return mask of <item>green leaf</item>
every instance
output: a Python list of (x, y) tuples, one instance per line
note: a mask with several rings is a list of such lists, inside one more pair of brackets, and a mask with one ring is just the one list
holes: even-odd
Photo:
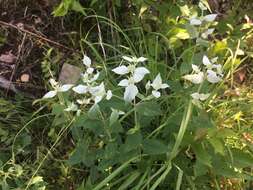
[(109, 119), (110, 127), (112, 125), (118, 120), (119, 116), (119, 112), (117, 110), (113, 110), (110, 116), (110, 121)]
[(233, 148), (232, 153), (234, 162), (234, 166), (240, 168), (250, 167), (253, 166), (253, 155), (249, 153), (243, 152), (242, 150), (234, 149)]
[(157, 116), (162, 114), (162, 112), (160, 108), (160, 105), (155, 102), (145, 102), (141, 103), (136, 106), (136, 110), (140, 115), (151, 116)]
[(142, 141), (142, 136), (140, 132), (141, 131), (136, 131), (136, 132), (132, 134), (128, 134), (126, 140), (126, 141), (123, 147), (124, 147), (124, 151), (126, 152), (130, 151), (139, 147)]
[(206, 174), (208, 171), (208, 167), (201, 162), (197, 160), (195, 164), (194, 165), (194, 171), (195, 177), (201, 176)]
[(194, 152), (196, 155), (198, 161), (207, 166), (211, 167), (211, 157), (205, 149), (204, 149), (202, 144), (201, 143), (197, 143), (193, 145), (193, 148)]
[(224, 150), (224, 146), (221, 140), (217, 138), (209, 138), (208, 140), (213, 147), (215, 152), (216, 153), (220, 153), (221, 155), (225, 155)]
[(71, 8), (71, 10), (82, 13), (85, 17), (86, 15), (86, 14), (83, 7), (82, 6), (78, 1), (73, 1)]
[(147, 139), (143, 141), (143, 147), (144, 153), (152, 155), (161, 154), (167, 153), (168, 151), (168, 147), (160, 141), (155, 139)]
[(93, 161), (93, 155), (90, 154), (88, 149), (88, 145), (83, 141), (80, 141), (74, 151), (71, 155), (68, 161), (66, 162), (70, 165), (73, 165), (82, 163), (86, 165), (88, 167), (92, 165)]

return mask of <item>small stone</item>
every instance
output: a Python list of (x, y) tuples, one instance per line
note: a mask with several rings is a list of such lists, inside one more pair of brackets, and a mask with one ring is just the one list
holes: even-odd
[(21, 82), (29, 82), (30, 77), (29, 74), (22, 74), (20, 78)]
[(61, 84), (74, 84), (80, 79), (81, 73), (81, 69), (79, 67), (65, 63), (64, 64), (62, 68), (60, 73), (59, 80)]

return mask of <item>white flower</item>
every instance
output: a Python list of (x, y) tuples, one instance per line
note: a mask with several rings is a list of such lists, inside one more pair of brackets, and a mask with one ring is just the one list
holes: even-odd
[(199, 7), (202, 11), (208, 10), (207, 9), (207, 7), (201, 2), (200, 1), (198, 5)]
[(72, 102), (73, 103), (69, 104), (67, 108), (63, 110), (68, 112), (73, 111), (77, 111), (78, 109), (77, 105)]
[(219, 64), (213, 64), (213, 66), (216, 70), (217, 74), (222, 77), (223, 77), (222, 68), (223, 67)]
[(162, 83), (162, 81), (160, 73), (155, 77), (155, 78), (152, 83), (151, 86), (152, 86), (154, 90), (152, 92), (153, 96), (157, 98), (159, 98), (161, 94), (160, 93), (158, 90), (168, 88), (169, 86), (168, 84), (164, 83)]
[(88, 74), (92, 74), (94, 70), (94, 68), (90, 67), (89, 68), (88, 67), (86, 71)]
[(82, 60), (84, 65), (88, 67), (88, 69), (91, 65), (91, 60), (88, 56), (84, 55), (83, 60)]
[(58, 82), (57, 83), (54, 79), (50, 79), (49, 81), (51, 85), (54, 90), (48, 92), (42, 97), (45, 98), (54, 98), (52, 97), (56, 96), (57, 92), (65, 92), (71, 89), (73, 86), (74, 85), (70, 84), (59, 85)]
[(204, 16), (203, 20), (207, 22), (212, 22), (216, 19), (217, 15), (218, 14), (211, 14)]
[(194, 17), (190, 19), (190, 25), (198, 26), (202, 24), (202, 21), (201, 20)]
[(139, 67), (135, 69), (133, 75), (134, 80), (135, 82), (139, 82), (143, 79), (145, 75), (150, 73), (149, 70), (144, 67)]
[(116, 74), (123, 75), (130, 73), (134, 74), (133, 75), (133, 79), (134, 77), (135, 82), (139, 82), (143, 79), (145, 75), (150, 73), (149, 70), (144, 67), (137, 67), (137, 68), (133, 65), (129, 65), (128, 67), (123, 65), (118, 67), (117, 67), (112, 70), (112, 71), (116, 73)]
[(135, 99), (135, 98), (138, 93), (138, 88), (133, 84), (129, 84), (125, 89), (124, 96), (124, 100), (128, 102), (130, 102)]
[(183, 77), (185, 80), (189, 80), (191, 82), (195, 84), (199, 84), (203, 82), (204, 80), (204, 73), (202, 72), (200, 72), (196, 74), (191, 74), (183, 76)]
[(88, 86), (82, 85), (81, 84), (77, 85), (75, 88), (74, 86), (72, 90), (79, 94), (84, 94), (88, 92)]
[(144, 62), (148, 59), (143, 57), (136, 58), (138, 57), (134, 57), (122, 56), (123, 59), (131, 63), (135, 63)]
[(211, 29), (207, 29), (203, 34), (202, 32), (201, 37), (205, 39), (214, 32), (215, 29), (213, 28), (209, 28)]
[(85, 99), (77, 99), (77, 103), (81, 105), (85, 105), (89, 104), (91, 100), (90, 99), (89, 97), (88, 99), (84, 98)]
[(118, 86), (120, 86), (125, 87), (124, 98), (124, 100), (130, 102), (135, 98), (138, 93), (138, 89), (135, 84), (136, 81), (135, 81), (133, 77), (128, 78), (130, 79), (124, 79), (119, 82)]
[(194, 72), (198, 73), (201, 72), (198, 66), (194, 64), (192, 64), (192, 68)]
[(106, 99), (108, 100), (111, 99), (112, 95), (112, 93), (109, 89), (106, 93), (105, 87), (103, 81), (99, 86), (91, 87), (90, 92), (92, 95), (93, 99), (95, 102), (95, 104), (99, 103), (106, 95)]
[(223, 79), (217, 75), (217, 73), (212, 70), (207, 70), (207, 80), (211, 83), (217, 83), (221, 81)]
[[(207, 80), (211, 83), (217, 83), (222, 80), (221, 77), (223, 77), (222, 70), (222, 66), (219, 64), (213, 64), (218, 61), (217, 60), (218, 58), (216, 57), (212, 59), (210, 60), (212, 61), (209, 60), (207, 56), (204, 55), (203, 58), (203, 64), (206, 66), (207, 70)], [(213, 70), (216, 69), (216, 72)]]
[(149, 81), (148, 81), (145, 86), (146, 90), (149, 90), (151, 86), (151, 82)]
[(208, 68), (206, 69), (212, 69), (213, 68), (213, 64), (212, 63), (206, 55), (204, 55), (202, 60), (203, 64)]
[(46, 93), (43, 97), (44, 98), (53, 98), (55, 95), (56, 97), (57, 91), (50, 91)]
[(109, 100), (111, 99), (113, 94), (112, 94), (111, 90), (108, 90), (106, 94), (106, 99)]
[(118, 67), (117, 67), (112, 70), (114, 72), (119, 75), (124, 75), (130, 72), (129, 71), (129, 70), (127, 66), (123, 65)]
[(82, 81), (85, 83), (91, 83), (97, 80), (99, 76), (100, 73), (98, 72), (94, 75), (90, 75), (87, 71), (85, 72), (87, 73), (81, 74), (82, 78)]
[(196, 92), (192, 94), (191, 93), (191, 97), (195, 100), (198, 100), (203, 101), (207, 99), (210, 95), (209, 93), (207, 94), (205, 94)]

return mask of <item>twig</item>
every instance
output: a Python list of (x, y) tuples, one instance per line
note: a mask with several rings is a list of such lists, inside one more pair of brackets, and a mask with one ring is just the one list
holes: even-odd
[(66, 50), (73, 51), (71, 52), (76, 52), (76, 50), (72, 49), (61, 44), (57, 42), (56, 42), (44, 37), (30, 31), (23, 28), (17, 26), (10, 23), (5, 22), (0, 20), (0, 25), (4, 25), (4, 26), (13, 28), (17, 30), (25, 33), (31, 35), (29, 36), (33, 36), (33, 37), (41, 39), (41, 40), (49, 43), (50, 44), (57, 46)]
[[(24, 45), (24, 44), (26, 37), (26, 33), (25, 33), (22, 39), (22, 41), (18, 49), (18, 53), (16, 61), (16, 65), (15, 63), (14, 68), (13, 70), (10, 78), (10, 82), (14, 81), (13, 80), (13, 78), (19, 65), (20, 61), (21, 52)], [(6, 94), (8, 94), (9, 89), (8, 87)]]

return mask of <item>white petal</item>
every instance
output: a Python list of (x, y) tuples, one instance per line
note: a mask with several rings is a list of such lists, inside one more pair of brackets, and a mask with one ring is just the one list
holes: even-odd
[(222, 68), (223, 67), (219, 64), (214, 64), (215, 65), (213, 65), (215, 69), (216, 67), (217, 74), (221, 76), (222, 77), (223, 77)]
[(161, 85), (161, 89), (169, 88), (170, 86), (168, 84), (164, 83)]
[(199, 84), (203, 82), (204, 78), (204, 73), (203, 72), (199, 72), (201, 73), (188, 75), (183, 76), (183, 78), (190, 81), (195, 84)]
[(144, 57), (143, 57), (139, 57), (137, 60), (137, 62), (144, 62), (148, 59)]
[(90, 79), (90, 82), (93, 82), (97, 80), (100, 74), (98, 71), (94, 76), (94, 77)]
[(86, 65), (88, 67), (92, 66), (91, 65), (91, 60), (88, 56), (84, 55), (83, 60), (82, 60), (84, 65)]
[(221, 78), (217, 76), (217, 73), (211, 70), (207, 70), (207, 80), (211, 83), (217, 83), (221, 81)]
[(88, 74), (92, 74), (94, 70), (94, 68), (90, 67), (89, 68), (88, 67), (86, 71)]
[(85, 104), (89, 104), (90, 102), (90, 98), (86, 99), (85, 98), (83, 99), (77, 99), (77, 103), (81, 105)]
[(130, 57), (126, 56), (122, 56), (123, 59), (129, 62), (134, 62), (134, 59)]
[(95, 104), (99, 103), (102, 99), (104, 97), (101, 96), (97, 96), (94, 98)]
[(51, 85), (51, 86), (55, 88), (58, 84), (59, 83), (54, 80), (56, 79), (51, 78), (49, 81), (49, 82)]
[(209, 93), (207, 94), (205, 94), (201, 93), (199, 99), (202, 101), (206, 100), (210, 95)]
[(76, 104), (72, 103), (65, 109), (63, 110), (68, 112), (71, 111), (77, 111), (78, 108)]
[(203, 11), (207, 10), (207, 8), (203, 3), (199, 2), (198, 7), (199, 5), (199, 8)]
[(114, 72), (117, 74), (122, 75), (127, 74), (129, 72), (128, 67), (127, 67), (123, 65), (118, 67), (117, 67), (112, 70)]
[(216, 63), (218, 61), (218, 57), (214, 57), (216, 58), (212, 58), (211, 61), (212, 63)]
[(194, 18), (193, 18), (191, 19), (190, 20), (190, 25), (196, 25), (197, 26), (202, 24), (202, 21), (198, 19)]
[(214, 32), (214, 28), (213, 28), (206, 30), (203, 34), (202, 32), (202, 36), (201, 34), (202, 38), (206, 39), (208, 36)]
[(194, 71), (197, 73), (201, 72), (200, 71), (199, 67), (197, 65), (193, 64), (192, 65), (193, 72)]
[(196, 92), (196, 93), (191, 94), (191, 97), (196, 100), (199, 100), (200, 98), (200, 94)]
[(204, 18), (204, 20), (208, 22), (212, 22), (216, 19), (217, 15), (218, 14), (208, 14), (210, 15), (206, 15)]
[(136, 83), (141, 81), (144, 77), (146, 74), (150, 73), (149, 70), (144, 67), (139, 67), (135, 69), (133, 76), (133, 78)]
[(192, 94), (191, 93), (191, 97), (195, 100), (199, 100), (203, 101), (207, 99), (210, 95), (210, 94), (199, 93), (197, 92)]
[(119, 86), (125, 87), (128, 86), (129, 82), (127, 79), (124, 79), (120, 81), (118, 85)]
[(52, 98), (58, 93), (55, 91), (50, 91), (46, 93), (43, 97), (44, 98)]
[(72, 89), (72, 90), (79, 94), (83, 94), (87, 93), (88, 87), (84, 85), (79, 85), (75, 87)]
[(150, 81), (148, 81), (145, 86), (146, 90), (149, 90), (151, 86), (151, 85)]
[(152, 93), (153, 96), (157, 98), (158, 98), (162, 95), (161, 94), (159, 91), (153, 90)]
[(209, 59), (206, 55), (204, 55), (202, 61), (205, 66), (212, 65), (212, 64)]
[(56, 90), (60, 92), (65, 92), (71, 89), (73, 86), (72, 84), (66, 84), (61, 86)]
[(106, 95), (106, 99), (109, 100), (112, 98), (112, 94), (111, 90), (108, 90)]
[(151, 86), (156, 90), (160, 89), (162, 84), (162, 81), (160, 73), (155, 77), (155, 78), (152, 83)]
[(135, 98), (138, 93), (138, 88), (133, 84), (131, 84), (125, 88), (124, 96), (124, 100), (130, 102), (134, 99), (135, 99)]

